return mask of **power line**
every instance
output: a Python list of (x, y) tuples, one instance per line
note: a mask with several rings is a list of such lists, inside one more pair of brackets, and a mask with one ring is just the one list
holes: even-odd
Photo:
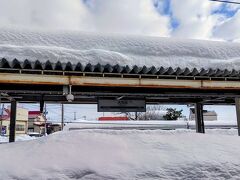
[(219, 0), (210, 0), (208, 1), (212, 1), (224, 3), (235, 4), (240, 5), (240, 2), (233, 1)]

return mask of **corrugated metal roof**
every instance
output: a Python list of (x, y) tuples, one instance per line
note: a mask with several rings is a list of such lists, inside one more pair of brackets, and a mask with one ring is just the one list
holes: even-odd
[(97, 64), (93, 64), (87, 63), (89, 64), (84, 65), (79, 62), (77, 64), (73, 64), (70, 62), (65, 63), (61, 63), (60, 61), (56, 62), (52, 62), (49, 60), (45, 62), (42, 62), (38, 60), (34, 61), (26, 60), (22, 62), (16, 59), (12, 60), (8, 60), (3, 58), (4, 59), (0, 59), (0, 69), (14, 69), (37, 70), (45, 70), (62, 71), (85, 72), (108, 73), (128, 74), (149, 75), (164, 75), (187, 76), (191, 76), (222, 77), (235, 77), (240, 78), (240, 71), (235, 70), (221, 69), (213, 69), (211, 68), (207, 69), (201, 68), (203, 69), (192, 68), (194, 69), (176, 67), (178, 68), (166, 67), (162, 67), (160, 64), (159, 67), (152, 66), (150, 67), (133, 65), (135, 66), (122, 66), (118, 64), (114, 65), (107, 64), (105, 65)]

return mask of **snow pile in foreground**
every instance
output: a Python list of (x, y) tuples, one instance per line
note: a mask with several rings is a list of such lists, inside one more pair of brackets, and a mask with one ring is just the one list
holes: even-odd
[(233, 136), (231, 135), (238, 136), (238, 129), (205, 129), (205, 133), (207, 134), (218, 135), (228, 135)]
[(183, 130), (173, 131), (163, 131), (159, 130), (153, 131), (124, 130), (120, 131), (104, 130), (84, 130), (78, 131), (62, 132), (32, 141), (18, 142), (10, 144), (4, 144), (0, 145), (1, 158), (0, 169), (1, 179), (8, 179), (44, 179), (146, 179), (226, 179), (231, 178), (235, 179), (239, 178), (240, 170), (240, 138), (236, 136), (197, 134), (192, 131)]
[(143, 66), (145, 65), (149, 67), (154, 66), (158, 67), (162, 66), (167, 67), (179, 67), (183, 68), (187, 67), (192, 68), (216, 68), (233, 70), (232, 69), (240, 70), (240, 43), (234, 43), (207, 41), (184, 39), (137, 36), (117, 35), (108, 35), (94, 34), (79, 32), (38, 32), (22, 30), (12, 30), (0, 29), (0, 58), (6, 58), (9, 60), (16, 58), (22, 61), (26, 59), (34, 61), (37, 59), (44, 62), (48, 60), (55, 62), (59, 61), (64, 62), (70, 61), (74, 64), (81, 62), (84, 66), (88, 63), (94, 64), (101, 63), (102, 65), (109, 64), (114, 65), (116, 64), (134, 66), (134, 65)]

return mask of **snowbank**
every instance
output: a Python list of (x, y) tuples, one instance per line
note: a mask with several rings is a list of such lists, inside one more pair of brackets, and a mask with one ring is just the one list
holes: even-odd
[[(36, 139), (35, 137), (32, 137), (28, 135), (17, 135), (16, 137), (16, 141), (26, 141)], [(9, 141), (9, 137), (5, 136), (0, 136), (0, 143), (10, 142)]]
[(192, 131), (183, 130), (173, 131), (163, 131), (159, 130), (153, 131), (136, 131), (88, 130), (76, 131), (62, 132), (32, 141), (18, 142), (10, 144), (4, 144), (0, 145), (1, 158), (0, 169), (1, 179), (33, 179), (65, 179), (231, 179), (235, 179), (239, 178), (240, 168), (240, 138), (236, 136), (197, 134)]
[(188, 127), (187, 126), (186, 122), (182, 121), (78, 121), (80, 122), (69, 123), (65, 124), (64, 129), (64, 131), (74, 130), (87, 129), (167, 129), (182, 128), (186, 129)]
[[(65, 124), (64, 129), (64, 131), (74, 130), (87, 129), (185, 129), (188, 127), (191, 129), (195, 129), (195, 121), (181, 121), (183, 120), (171, 121), (158, 120), (150, 121), (149, 120), (143, 121), (86, 121), (82, 120), (77, 122), (75, 120), (74, 122)], [(205, 124), (205, 128), (236, 128), (237, 126), (237, 121), (223, 121), (225, 122), (217, 121), (205, 121), (204, 124)]]
[(134, 65), (143, 66), (145, 65), (149, 67), (154, 66), (158, 67), (162, 66), (164, 67), (199, 68), (216, 68), (233, 70), (232, 69), (240, 70), (240, 43), (234, 43), (207, 41), (184, 39), (136, 36), (114, 35), (106, 35), (77, 32), (34, 32), (23, 30), (21, 31), (1, 29), (0, 32), (0, 58), (6, 58), (9, 60), (16, 58), (22, 61), (26, 59), (34, 61), (37, 59), (44, 62), (48, 60), (55, 62), (59, 61), (64, 62), (70, 61), (74, 64), (81, 62), (84, 66), (88, 63), (95, 64), (99, 63), (103, 65), (107, 64), (116, 65), (116, 64), (133, 66)]

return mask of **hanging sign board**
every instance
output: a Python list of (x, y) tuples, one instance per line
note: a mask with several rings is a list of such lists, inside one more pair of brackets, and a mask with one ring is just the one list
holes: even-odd
[(99, 99), (98, 102), (98, 112), (146, 112), (146, 101), (144, 100), (127, 100), (109, 99)]

